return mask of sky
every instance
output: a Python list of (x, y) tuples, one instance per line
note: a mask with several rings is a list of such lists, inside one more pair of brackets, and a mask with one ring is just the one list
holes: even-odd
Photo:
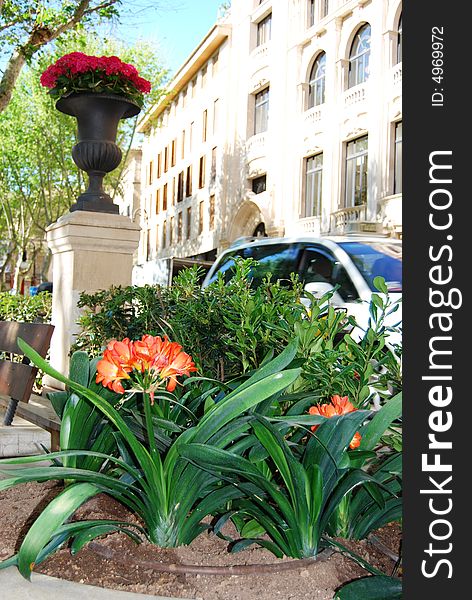
[(224, 0), (139, 0), (128, 3), (134, 11), (124, 15), (121, 24), (114, 27), (111, 32), (124, 41), (129, 42), (139, 39), (148, 39), (158, 44), (159, 51), (164, 64), (171, 72), (175, 73), (217, 20), (218, 9)]

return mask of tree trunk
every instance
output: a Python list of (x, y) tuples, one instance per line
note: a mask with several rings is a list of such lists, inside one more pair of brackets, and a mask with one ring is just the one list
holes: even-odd
[(12, 293), (19, 294), (21, 293), (20, 287), (23, 279), (23, 276), (21, 272), (21, 265), (23, 261), (23, 251), (19, 250), (17, 258), (15, 265), (14, 274)]
[(40, 275), (41, 279), (41, 282), (49, 280), (48, 273), (51, 261), (52, 255), (51, 250), (48, 248), (43, 258), (43, 263), (41, 269)]
[(10, 263), (13, 255), (14, 249), (10, 249), (12, 250), (8, 250), (7, 254), (3, 263), (1, 267), (0, 268), (0, 290), (3, 290), (3, 285), (4, 275), (8, 266)]
[(17, 49), (12, 55), (7, 65), (0, 83), (0, 112), (2, 112), (10, 102), (16, 81), (26, 61), (24, 56)]

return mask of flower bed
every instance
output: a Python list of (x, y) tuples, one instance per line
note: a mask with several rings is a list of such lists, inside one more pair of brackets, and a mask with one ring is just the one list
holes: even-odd
[[(139, 340), (110, 340), (102, 355), (91, 360), (83, 350), (72, 355), (69, 379), (54, 370), (24, 342), (18, 342), (25, 354), (40, 368), (66, 385), (66, 391), (49, 395), (62, 420), (61, 451), (50, 455), (53, 465), (36, 469), (34, 464), (45, 457), (10, 459), (2, 463), (32, 466), (9, 471), (9, 478), (0, 482), (0, 491), (28, 481), (63, 480), (68, 484), (43, 510), (29, 530), (17, 552), (1, 565), (16, 565), (23, 576), (29, 578), (33, 569), (69, 543), (73, 555), (98, 537), (122, 534), (134, 542), (175, 550), (208, 536), (223, 540), (238, 563), (238, 553), (258, 545), (277, 559), (315, 559), (327, 550), (350, 552), (340, 538), (360, 541), (387, 524), (401, 518), (401, 396), (385, 386), (385, 368), (396, 358), (385, 344), (388, 331), (383, 325), (383, 314), (394, 309), (387, 299), (374, 297), (371, 326), (359, 343), (346, 333), (335, 341), (336, 335), (345, 325), (344, 318), (323, 300), (307, 308), (300, 302), (299, 319), (292, 323), (294, 336), (279, 353), (268, 352), (255, 368), (244, 370), (230, 380), (223, 381), (199, 375), (192, 358), (179, 343), (145, 333)], [(103, 493), (119, 502), (128, 512), (127, 518), (76, 518), (75, 511)], [(372, 576), (367, 584), (382, 591), (384, 598), (398, 598), (398, 581), (358, 558), (354, 557)], [(337, 594), (340, 600), (352, 599), (348, 585)], [(381, 409), (372, 411), (374, 399), (381, 404)], [(348, 393), (335, 394), (342, 386)]]
[[(104, 559), (86, 547), (73, 557), (65, 547), (36, 568), (37, 572), (67, 580), (123, 591), (153, 595), (212, 600), (234, 600), (238, 597), (245, 600), (302, 599), (331, 600), (339, 586), (348, 581), (365, 576), (366, 572), (352, 560), (336, 552), (327, 560), (297, 570), (279, 573), (239, 576), (211, 576), (154, 572), (138, 564), (144, 560), (158, 560), (166, 563), (225, 566), (248, 563), (269, 564), (279, 560), (262, 548), (249, 548), (236, 555), (227, 553), (225, 540), (206, 535), (197, 538), (191, 545), (173, 549), (160, 549), (147, 543), (138, 546), (122, 534), (114, 534), (99, 542), (112, 550), (125, 562)], [(49, 498), (60, 491), (61, 487), (55, 483), (30, 483), (0, 493), (0, 559), (13, 553), (21, 538), (19, 532), (36, 517)], [(75, 518), (111, 518), (128, 520), (130, 516), (121, 505), (103, 495), (85, 504)], [(367, 541), (352, 542), (352, 549), (377, 568), (386, 573), (391, 573), (396, 563)], [(399, 552), (400, 529), (395, 524), (382, 529), (383, 540), (395, 554)], [(34, 586), (35, 578), (33, 573), (32, 581)]]

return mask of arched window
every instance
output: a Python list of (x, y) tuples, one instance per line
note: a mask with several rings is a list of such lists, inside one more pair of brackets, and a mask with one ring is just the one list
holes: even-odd
[(397, 39), (397, 47), (396, 64), (402, 62), (402, 14), (400, 14), (397, 32), (398, 30)]
[(356, 34), (352, 45), (349, 60), (349, 78), (348, 87), (350, 88), (366, 81), (369, 76), (369, 62), (370, 54), (371, 32), (371, 28), (369, 24), (366, 24), (360, 28)]
[(308, 98), (308, 109), (323, 104), (325, 101), (325, 79), (326, 59), (326, 55), (323, 51), (316, 59), (310, 72)]

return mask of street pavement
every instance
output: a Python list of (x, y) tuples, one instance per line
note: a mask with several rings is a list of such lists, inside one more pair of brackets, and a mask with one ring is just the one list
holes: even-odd
[(146, 595), (107, 589), (63, 580), (40, 574), (33, 573), (31, 583), (24, 579), (14, 566), (0, 571), (0, 583), (1, 597), (7, 600), (75, 600), (151, 600), (186, 600), (167, 597)]

